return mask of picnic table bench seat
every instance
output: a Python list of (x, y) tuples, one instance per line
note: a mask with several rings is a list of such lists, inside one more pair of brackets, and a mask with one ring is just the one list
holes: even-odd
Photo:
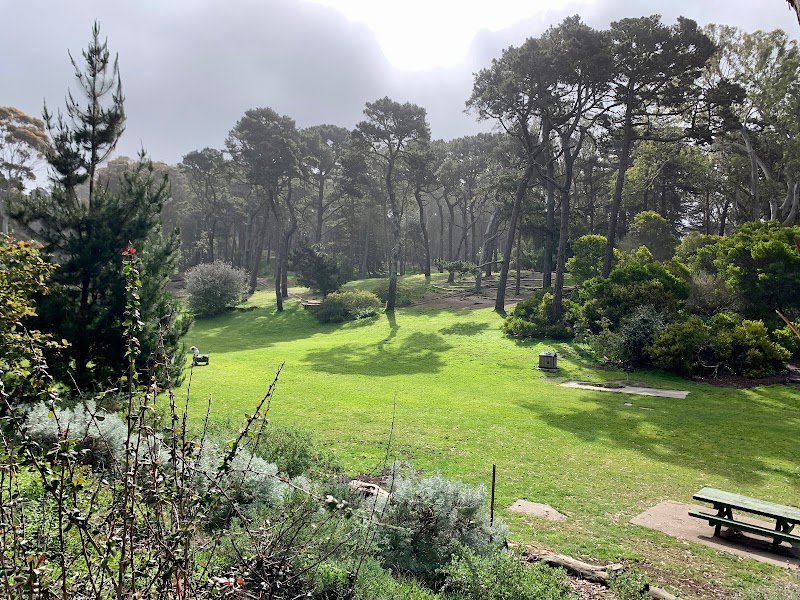
[[(800, 545), (800, 535), (792, 533), (795, 525), (800, 523), (800, 508), (791, 507), (707, 487), (704, 487), (693, 496), (694, 499), (712, 504), (717, 513), (713, 514), (697, 511), (689, 511), (690, 516), (708, 521), (715, 528), (714, 535), (719, 537), (721, 528), (725, 526), (735, 530), (747, 531), (773, 539), (773, 548), (777, 548), (782, 541)], [(755, 515), (775, 519), (775, 529), (770, 529), (734, 518), (733, 510), (743, 511)]]

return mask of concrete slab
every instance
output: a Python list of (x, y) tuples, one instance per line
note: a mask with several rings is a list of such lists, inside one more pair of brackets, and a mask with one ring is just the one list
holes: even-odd
[(573, 388), (586, 389), (596, 391), (623, 393), (672, 398), (681, 399), (685, 399), (689, 393), (688, 391), (663, 389), (635, 386), (622, 385), (618, 387), (607, 387), (596, 384), (584, 383), (576, 381), (568, 381), (559, 385), (564, 387)]
[[(632, 518), (630, 523), (660, 531), (674, 537), (714, 548), (721, 551), (794, 570), (800, 570), (800, 548), (791, 546), (783, 542), (776, 552), (771, 549), (772, 540), (752, 534), (744, 534), (740, 532), (723, 529), (720, 537), (713, 537), (713, 529), (706, 521), (687, 515), (690, 510), (710, 511), (710, 507), (666, 501)], [(738, 512), (736, 518), (772, 529), (775, 524), (745, 517)]]
[(514, 512), (518, 512), (537, 517), (553, 521), (565, 521), (567, 517), (552, 507), (546, 504), (536, 503), (520, 499), (505, 509)]

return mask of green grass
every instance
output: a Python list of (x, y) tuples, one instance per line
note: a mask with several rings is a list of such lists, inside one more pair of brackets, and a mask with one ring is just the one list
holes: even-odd
[[(497, 465), (497, 507), (507, 506), (520, 497), (550, 504), (570, 517), (565, 523), (533, 521), (499, 510), (517, 541), (542, 545), (566, 554), (602, 559), (640, 559), (675, 576), (737, 588), (788, 577), (781, 569), (728, 556), (629, 523), (630, 518), (664, 500), (690, 502), (692, 493), (706, 485), (797, 506), (800, 495), (800, 452), (797, 443), (800, 426), (800, 402), (796, 389), (777, 385), (746, 390), (718, 388), (653, 372), (635, 372), (632, 378), (655, 386), (690, 390), (687, 400), (636, 396), (558, 387), (563, 379), (600, 380), (625, 378), (621, 372), (595, 370), (576, 347), (566, 343), (514, 341), (500, 334), (501, 317), (492, 311), (412, 309), (344, 325), (319, 325), (308, 312), (290, 300), (281, 314), (274, 311), (272, 295), (262, 291), (248, 301), (254, 309), (196, 322), (186, 340), (211, 356), (210, 366), (194, 368), (191, 379), (190, 402), (192, 423), (199, 425), (209, 395), (213, 396), (212, 417), (215, 423), (237, 425), (263, 394), (281, 363), (285, 363), (272, 404), (271, 421), (309, 429), (319, 443), (332, 450), (350, 473), (380, 470), (397, 404), (391, 454), (425, 470), (439, 470), (448, 477), (489, 485), (492, 463)], [(537, 369), (539, 351), (556, 349), (560, 368), (555, 382)]]

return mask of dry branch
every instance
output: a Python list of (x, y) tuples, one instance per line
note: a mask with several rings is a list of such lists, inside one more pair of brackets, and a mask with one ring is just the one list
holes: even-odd
[[(610, 575), (617, 571), (624, 570), (625, 566), (618, 564), (612, 564), (603, 566), (590, 564), (571, 557), (554, 553), (544, 550), (528, 548), (525, 554), (526, 560), (530, 562), (543, 562), (550, 566), (563, 568), (569, 573), (580, 577), (588, 581), (608, 586), (610, 581)], [(654, 586), (649, 586), (647, 591), (652, 598), (660, 600), (678, 600), (674, 596), (662, 589)]]

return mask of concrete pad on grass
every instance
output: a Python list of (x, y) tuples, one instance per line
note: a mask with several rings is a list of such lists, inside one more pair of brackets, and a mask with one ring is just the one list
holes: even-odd
[[(773, 540), (752, 534), (722, 529), (721, 537), (714, 537), (714, 528), (701, 519), (689, 516), (688, 511), (693, 510), (706, 512), (713, 511), (710, 507), (665, 501), (631, 519), (630, 523), (660, 531), (674, 537), (707, 546), (720, 551), (795, 570), (800, 570), (800, 548), (783, 543), (776, 552), (771, 550)], [(738, 513), (736, 519), (773, 529), (775, 524), (749, 518)]]
[(625, 385), (618, 387), (608, 387), (597, 384), (586, 383), (575, 381), (569, 381), (559, 384), (564, 387), (610, 392), (633, 394), (662, 397), (684, 399), (689, 395), (689, 391), (663, 389), (635, 386), (629, 386)]

